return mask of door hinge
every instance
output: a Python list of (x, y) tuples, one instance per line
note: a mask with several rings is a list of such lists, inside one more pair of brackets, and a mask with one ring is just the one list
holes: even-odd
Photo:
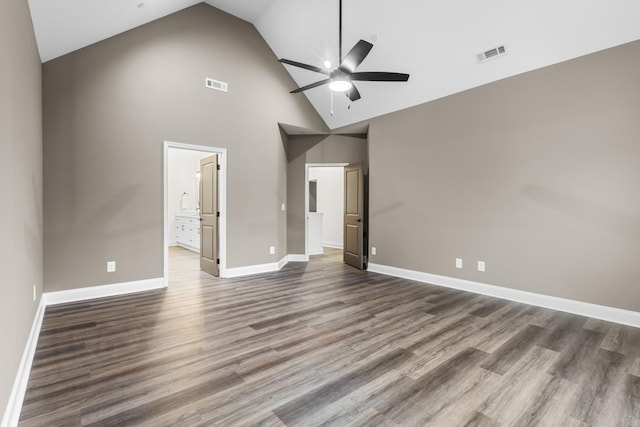
[(216, 260), (216, 264), (220, 265), (218, 264), (220, 264), (220, 260), (218, 257)]
[(218, 211), (216, 216), (219, 218), (220, 216), (220, 211), (219, 213)]
[(217, 166), (217, 170), (220, 170), (221, 169), (220, 165), (215, 165)]

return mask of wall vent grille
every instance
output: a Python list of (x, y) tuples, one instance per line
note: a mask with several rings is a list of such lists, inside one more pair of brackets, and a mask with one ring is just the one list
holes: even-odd
[(477, 54), (476, 55), (476, 59), (478, 63), (482, 63), (487, 61), (493, 59), (506, 55), (507, 53), (506, 47), (503, 45), (496, 47)]
[(208, 88), (213, 89), (224, 92), (228, 92), (228, 84), (225, 82), (215, 80), (210, 78), (206, 78), (205, 81), (205, 86)]

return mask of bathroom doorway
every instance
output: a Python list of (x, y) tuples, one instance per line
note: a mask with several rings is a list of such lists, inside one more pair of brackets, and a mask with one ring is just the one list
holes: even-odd
[[(219, 277), (226, 277), (226, 149), (170, 142), (166, 141), (164, 147), (164, 273), (165, 285), (169, 285), (169, 276), (200, 274), (201, 242), (201, 200), (200, 191), (201, 171), (200, 160), (217, 154), (217, 208), (220, 214), (217, 220), (217, 234), (216, 243)], [(170, 273), (169, 267), (170, 259), (180, 263), (180, 269), (175, 269), (173, 265)]]
[(306, 256), (324, 254), (326, 248), (343, 250), (344, 245), (343, 231), (344, 227), (344, 168), (347, 163), (339, 163), (335, 164), (306, 164), (305, 214), (306, 220), (305, 228)]

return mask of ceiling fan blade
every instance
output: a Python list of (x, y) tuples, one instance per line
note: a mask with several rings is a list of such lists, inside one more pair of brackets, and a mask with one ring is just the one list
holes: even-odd
[(314, 66), (294, 61), (286, 59), (279, 59), (278, 61), (282, 63), (309, 70), (328, 75), (330, 74), (329, 70)]
[(326, 84), (330, 82), (330, 79), (325, 79), (299, 88), (292, 91), (289, 93), (297, 93), (310, 89)]
[(408, 81), (410, 74), (387, 72), (357, 72), (350, 75), (351, 80), (360, 81), (368, 81), (391, 82), (395, 81), (400, 82), (404, 82)]
[(362, 97), (361, 96), (358, 90), (355, 85), (352, 85), (351, 89), (350, 90), (346, 92), (346, 96), (353, 102), (358, 100)]
[(353, 73), (358, 66), (362, 63), (371, 50), (374, 45), (363, 40), (359, 40), (356, 44), (347, 54), (342, 61), (339, 67), (340, 70), (346, 73)]

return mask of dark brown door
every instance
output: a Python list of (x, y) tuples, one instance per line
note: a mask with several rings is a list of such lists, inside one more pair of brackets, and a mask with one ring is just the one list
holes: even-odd
[(218, 175), (217, 171), (218, 161), (218, 155), (214, 154), (200, 160), (200, 236), (201, 240), (200, 251), (200, 266), (203, 271), (215, 276), (219, 276), (218, 263), (218, 254), (217, 239), (218, 229), (217, 212), (218, 208), (217, 199)]
[(363, 172), (362, 163), (352, 164), (345, 167), (344, 192), (345, 199), (344, 208), (344, 245), (343, 256), (344, 262), (357, 268), (364, 269), (363, 239), (364, 231), (364, 216), (363, 212), (364, 204), (364, 193)]

